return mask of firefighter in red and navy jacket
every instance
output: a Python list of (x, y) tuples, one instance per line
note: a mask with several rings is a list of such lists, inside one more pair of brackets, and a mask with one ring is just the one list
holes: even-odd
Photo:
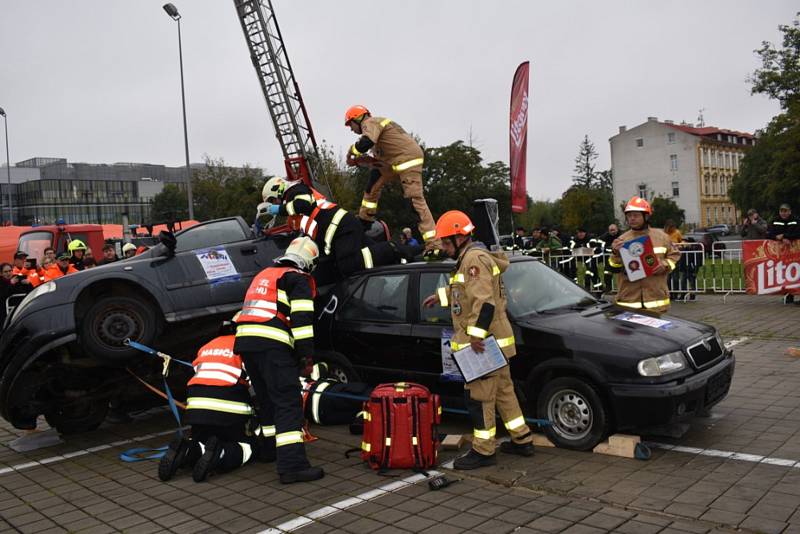
[(267, 181), (262, 190), (262, 197), (267, 206), (267, 213), (274, 215), (284, 215), (290, 218), (290, 225), (313, 239), (322, 254), (334, 257), (339, 274), (344, 277), (361, 270), (398, 263), (404, 259), (411, 262), (416, 252), (416, 248), (399, 245), (393, 242), (374, 242), (365, 235), (363, 226), (355, 216), (326, 199), (322, 194), (299, 181), (292, 183), (280, 177), (274, 177)]
[(314, 343), (313, 317), (316, 288), (311, 274), (319, 257), (319, 250), (311, 238), (305, 236), (292, 240), (282, 257), (275, 260), (276, 265), (262, 270), (253, 280), (246, 293), (241, 313), (237, 319), (235, 352), (242, 356), (256, 394), (262, 434), (268, 438), (274, 436), (276, 450), (277, 470), (282, 483), (289, 483), (316, 480), (324, 476), (323, 469), (310, 466), (305, 452), (303, 428), (304, 422), (300, 383), (297, 376), (298, 364), (304, 367), (306, 375), (313, 364)]
[(165, 481), (171, 479), (180, 467), (193, 467), (193, 479), (197, 482), (203, 482), (211, 473), (230, 471), (250, 461), (256, 454), (256, 437), (247, 433), (248, 424), (255, 413), (250, 401), (249, 385), (241, 357), (234, 352), (235, 338), (231, 322), (226, 322), (220, 335), (200, 348), (193, 363), (194, 373), (187, 386), (187, 407), (184, 422), (191, 425), (191, 437), (175, 438), (159, 463), (159, 478)]

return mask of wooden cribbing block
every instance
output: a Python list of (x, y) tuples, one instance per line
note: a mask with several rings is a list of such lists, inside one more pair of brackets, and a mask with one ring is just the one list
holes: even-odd
[(597, 445), (592, 451), (596, 453), (612, 455), (630, 458), (635, 458), (635, 449), (641, 440), (639, 436), (620, 434), (613, 434), (608, 440)]
[(534, 433), (532, 437), (534, 438), (532, 442), (534, 446), (545, 447), (556, 447), (545, 435), (541, 434)]
[(441, 443), (442, 449), (454, 449), (456, 450), (461, 448), (467, 440), (465, 435), (457, 434), (456, 435), (448, 434)]

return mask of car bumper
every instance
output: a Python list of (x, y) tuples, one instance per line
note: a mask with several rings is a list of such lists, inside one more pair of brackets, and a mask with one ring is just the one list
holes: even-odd
[(727, 394), (731, 385), (735, 367), (735, 358), (732, 351), (726, 351), (725, 357), (713, 366), (687, 378), (681, 382), (674, 382), (657, 385), (632, 385), (610, 384), (610, 400), (618, 429), (667, 425), (691, 418), (720, 402)]

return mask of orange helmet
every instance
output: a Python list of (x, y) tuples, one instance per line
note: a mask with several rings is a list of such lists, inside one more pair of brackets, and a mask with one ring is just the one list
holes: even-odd
[(474, 230), (475, 226), (466, 214), (457, 210), (452, 210), (443, 214), (436, 223), (435, 230), (437, 239), (456, 235), (469, 235)]
[(643, 212), (649, 215), (652, 214), (652, 208), (649, 202), (639, 196), (635, 196), (630, 199), (625, 207), (624, 211), (625, 213), (634, 211)]
[(361, 105), (354, 105), (349, 108), (346, 112), (345, 117), (345, 126), (347, 126), (350, 121), (358, 118), (365, 114), (370, 114), (369, 110), (365, 107)]

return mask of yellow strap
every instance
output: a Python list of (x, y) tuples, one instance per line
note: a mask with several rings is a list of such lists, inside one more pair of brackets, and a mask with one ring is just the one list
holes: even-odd
[(395, 172), (400, 171), (406, 170), (413, 167), (421, 165), (424, 163), (424, 158), (416, 158), (406, 162), (392, 166), (392, 168)]
[(520, 428), (525, 425), (524, 417), (521, 415), (509, 421), (504, 423), (505, 427), (510, 431), (516, 430), (516, 429)]
[(437, 293), (439, 301), (441, 306), (445, 307), (449, 305), (448, 301), (446, 288), (442, 287), (437, 289)]
[(291, 313), (302, 312), (314, 312), (314, 305), (313, 300), (307, 299), (297, 299), (292, 301), (291, 302)]
[(391, 119), (386, 118), (380, 122), (380, 126), (383, 127), (384, 127), (391, 123), (392, 122)]
[(373, 260), (371, 252), (368, 247), (362, 247), (361, 252), (365, 269), (373, 269)]
[(494, 438), (496, 434), (496, 427), (493, 427), (487, 430), (475, 429), (474, 428), (473, 433), (474, 438), (488, 440)]
[(366, 208), (369, 209), (377, 209), (378, 205), (377, 202), (371, 202), (364, 199), (362, 199), (361, 206)]
[(466, 329), (466, 333), (471, 336), (477, 337), (481, 339), (485, 339), (489, 333), (487, 331), (481, 328), (474, 326), (470, 326)]

